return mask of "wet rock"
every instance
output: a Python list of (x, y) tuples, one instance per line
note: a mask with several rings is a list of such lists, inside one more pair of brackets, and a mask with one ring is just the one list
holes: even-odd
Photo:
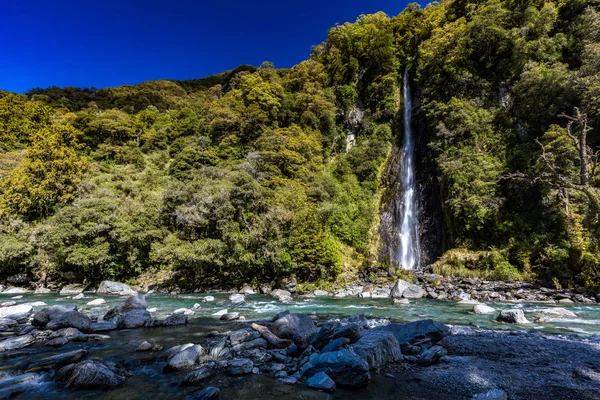
[(398, 299), (394, 298), (396, 299), (393, 299), (393, 303), (396, 305), (406, 305), (410, 304), (410, 302), (409, 300), (404, 298)]
[(315, 325), (313, 320), (309, 316), (302, 314), (287, 314), (277, 319), (270, 327), (271, 332), (281, 339), (290, 339), (301, 349), (308, 347), (314, 337), (318, 334), (319, 330)]
[(213, 371), (208, 368), (201, 368), (201, 369), (191, 372), (185, 376), (182, 383), (185, 385), (195, 385), (200, 383), (213, 375)]
[(17, 287), (10, 287), (1, 292), (3, 293), (1, 294), (20, 294), (29, 293), (30, 291), (26, 289)]
[(239, 292), (240, 294), (247, 295), (252, 295), (256, 294), (256, 292), (253, 288), (248, 285), (245, 285)]
[(433, 322), (433, 320), (422, 320), (404, 324), (391, 324), (374, 328), (373, 331), (383, 331), (392, 333), (398, 341), (401, 347), (402, 351), (406, 351), (415, 344), (426, 343), (434, 344), (440, 341), (446, 336), (450, 334), (450, 329), (445, 325)]
[(220, 316), (220, 320), (227, 321), (231, 321), (240, 319), (240, 313), (236, 312), (231, 312), (233, 313), (227, 313), (223, 314)]
[(215, 298), (212, 296), (207, 296), (201, 299), (204, 302), (211, 302), (215, 301)]
[(317, 349), (321, 349), (325, 346), (332, 340), (334, 331), (340, 324), (336, 322), (330, 322), (321, 326), (318, 333), (314, 336), (311, 342), (312, 346)]
[(175, 326), (186, 325), (188, 322), (188, 316), (183, 314), (173, 314), (163, 320), (161, 320), (156, 322), (156, 326), (164, 326), (162, 327), (171, 326)]
[(28, 334), (30, 335), (26, 335), (15, 337), (10, 337), (0, 342), (0, 352), (11, 350), (20, 349), (26, 347), (35, 343), (36, 339), (33, 334)]
[(345, 345), (350, 344), (351, 340), (345, 337), (335, 339), (322, 348), (321, 353), (325, 353), (330, 352), (337, 351), (344, 347)]
[(104, 281), (100, 283), (100, 284), (96, 292), (98, 294), (118, 295), (124, 292), (129, 292), (134, 293), (134, 291), (127, 285), (123, 283), (116, 282), (110, 281)]
[(351, 323), (351, 324), (340, 326), (334, 330), (332, 338), (335, 339), (343, 337), (349, 339), (351, 344), (355, 342), (361, 338), (361, 328), (359, 324), (355, 323)]
[(531, 322), (526, 319), (522, 310), (516, 309), (509, 310), (502, 310), (498, 316), (496, 320), (500, 322), (508, 323), (513, 324), (528, 324)]
[(542, 310), (538, 313), (536, 317), (538, 322), (544, 322), (556, 319), (568, 319), (577, 318), (576, 314), (564, 308), (557, 307), (555, 308), (550, 308)]
[(418, 359), (418, 363), (423, 366), (429, 366), (439, 362), (441, 358), (447, 355), (447, 350), (443, 347), (436, 345), (427, 350), (424, 350), (420, 355)]
[(376, 288), (370, 292), (371, 296), (370, 297), (375, 299), (380, 298), (389, 298), (391, 295), (391, 289), (387, 288)]
[(52, 330), (56, 330), (64, 328), (75, 328), (83, 332), (87, 332), (91, 331), (92, 323), (91, 319), (86, 315), (80, 312), (76, 311), (71, 311), (62, 314), (53, 319), (46, 324), (46, 328)]
[(99, 306), (104, 304), (107, 302), (103, 299), (99, 298), (91, 301), (86, 304), (89, 306)]
[(81, 293), (77, 295), (72, 297), (73, 300), (79, 300), (84, 298), (85, 297), (83, 293)]
[(324, 372), (320, 372), (310, 377), (306, 382), (306, 386), (312, 389), (318, 390), (322, 390), (326, 392), (333, 392), (336, 386), (334, 381)]
[(215, 400), (219, 398), (219, 395), (220, 391), (218, 388), (214, 387), (208, 387), (197, 393), (187, 397), (186, 400)]
[(289, 291), (278, 289), (274, 290), (270, 294), (274, 299), (280, 302), (292, 302), (293, 300)]
[(28, 318), (33, 309), (33, 307), (29, 305), (14, 305), (0, 308), (0, 319), (11, 319), (19, 321), (25, 318)]
[(82, 293), (85, 290), (86, 286), (81, 284), (71, 284), (65, 286), (60, 290), (59, 294), (63, 296), (78, 295)]
[(46, 307), (39, 311), (35, 313), (32, 322), (33, 325), (39, 328), (45, 328), (48, 323), (49, 322), (54, 319), (65, 313), (78, 310), (76, 304), (65, 304), (63, 305), (59, 305)]
[(331, 295), (328, 291), (322, 290), (316, 290), (312, 293), (316, 296), (319, 297), (327, 297)]
[(562, 299), (558, 300), (558, 303), (561, 304), (574, 304), (574, 301), (570, 300), (572, 299), (564, 298), (566, 299)]
[(52, 290), (48, 288), (42, 287), (35, 289), (34, 294), (45, 294), (52, 293)]
[(146, 341), (145, 341), (141, 343), (136, 350), (138, 352), (144, 351), (148, 351), (152, 350), (153, 346), (152, 344)]
[(359, 388), (368, 385), (370, 379), (369, 366), (362, 358), (352, 351), (347, 349), (343, 349), (336, 352), (332, 352), (320, 354), (316, 353), (312, 354), (309, 360), (302, 368), (299, 375), (310, 378), (320, 372), (326, 372), (333, 381), (339, 386), (351, 388)]
[(0, 305), (0, 307), (9, 307), (17, 305), (17, 302), (15, 301), (5, 301), (7, 302), (2, 302)]
[(232, 294), (229, 298), (231, 307), (232, 306), (240, 306), (245, 304), (245, 299), (244, 295), (240, 294)]
[(281, 377), (276, 380), (276, 382), (281, 384), (288, 385), (295, 385), (297, 382), (297, 378), (293, 377)]
[(474, 395), (471, 400), (508, 400), (508, 398), (507, 393), (502, 390), (498, 389), (494, 389), (487, 392)]
[(27, 334), (28, 334), (35, 330), (35, 329), (36, 328), (31, 325), (23, 325), (25, 326), (21, 326), (15, 329), (14, 332), (17, 336), (21, 336)]
[(238, 353), (244, 351), (260, 348), (263, 349), (267, 347), (267, 341), (261, 338), (260, 338), (247, 342), (241, 343), (231, 348), (232, 351)]
[(367, 362), (370, 369), (376, 369), (381, 368), (388, 364), (402, 360), (402, 354), (399, 342), (392, 333), (379, 331), (369, 331), (352, 346), (354, 352)]
[(231, 375), (240, 375), (247, 374), (251, 373), (254, 366), (253, 362), (248, 359), (234, 359), (228, 363), (228, 370)]
[(37, 360), (28, 367), (27, 372), (40, 371), (44, 371), (59, 368), (64, 366), (70, 364), (78, 362), (85, 357), (89, 351), (80, 349), (81, 350), (76, 350), (65, 353), (55, 355)]
[(134, 310), (129, 310), (123, 313), (117, 318), (116, 323), (118, 329), (134, 329), (143, 327), (149, 325), (153, 319), (151, 315), (147, 310), (143, 309), (132, 309)]
[(91, 360), (86, 360), (76, 364), (72, 364), (62, 368), (56, 373), (55, 380), (65, 383), (67, 387), (78, 389), (112, 389), (122, 385), (125, 383), (129, 375), (122, 367), (119, 367), (115, 364), (107, 361)]
[(455, 304), (458, 306), (471, 306), (480, 305), (480, 302), (476, 300), (472, 299), (462, 299)]
[(39, 374), (29, 373), (11, 377), (4, 377), (0, 383), (0, 399), (11, 399), (24, 392), (32, 386), (30, 385), (35, 385), (39, 377)]
[(156, 308), (150, 308), (146, 310), (149, 311), (147, 312), (154, 313), (158, 311), (158, 309)]
[(165, 367), (164, 368), (164, 372), (171, 372), (184, 370), (193, 368), (199, 360), (200, 357), (203, 353), (203, 348), (199, 345), (193, 345), (183, 349), (183, 350), (176, 353), (169, 358)]
[(242, 329), (233, 332), (229, 335), (229, 339), (232, 346), (235, 346), (245, 342), (254, 340), (260, 337), (259, 333), (253, 330), (249, 329)]
[(102, 322), (92, 323), (92, 326), (90, 330), (92, 333), (109, 331), (117, 329), (117, 325), (115, 321), (106, 321)]
[(174, 314), (193, 315), (196, 313), (192, 310), (187, 308), (181, 308), (174, 311)]
[(404, 280), (398, 280), (394, 286), (391, 292), (391, 297), (396, 298), (419, 298), (424, 297), (425, 293), (420, 287), (409, 282)]
[(47, 346), (52, 347), (60, 347), (66, 345), (69, 341), (69, 339), (65, 337), (57, 337), (57, 338), (50, 340), (44, 344)]
[(475, 314), (482, 314), (482, 315), (486, 314), (490, 314), (495, 312), (496, 310), (493, 308), (483, 304), (476, 304), (475, 306), (474, 304), (473, 310)]

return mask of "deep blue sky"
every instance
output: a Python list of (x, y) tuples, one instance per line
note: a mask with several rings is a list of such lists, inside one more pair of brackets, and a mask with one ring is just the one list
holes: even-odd
[(209, 1), (196, 0), (0, 0), (0, 89), (23, 92), (31, 88), (54, 86), (102, 87), (136, 83), (154, 79), (188, 79), (201, 77), (231, 69), (242, 63), (258, 65), (263, 61), (273, 61), (276, 67), (289, 67), (305, 59), (310, 53), (310, 47), (323, 41), (329, 28), (337, 23), (352, 22), (362, 13), (383, 11), (390, 15), (397, 15), (409, 1), (403, 0), (263, 0), (246, 1), (232, 0)]

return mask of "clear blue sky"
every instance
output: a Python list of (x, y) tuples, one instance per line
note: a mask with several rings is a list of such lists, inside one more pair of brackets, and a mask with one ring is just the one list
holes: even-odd
[(397, 15), (409, 1), (401, 0), (261, 0), (248, 1), (230, 0), (211, 1), (200, 0), (0, 0), (0, 89), (23, 92), (31, 88), (53, 86), (102, 87), (136, 83), (160, 78), (179, 79), (198, 78), (233, 68), (242, 63), (258, 65), (263, 61), (273, 61), (277, 67), (290, 67), (309, 56), (311, 46), (323, 41), (329, 28), (337, 23), (353, 21), (362, 13), (383, 11), (390, 15)]

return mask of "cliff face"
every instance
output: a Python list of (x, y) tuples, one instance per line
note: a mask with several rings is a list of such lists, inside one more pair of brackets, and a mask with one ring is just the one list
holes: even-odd
[[(416, 177), (418, 191), (419, 237), (421, 248), (421, 269), (436, 261), (442, 252), (442, 212), (440, 191), (433, 154), (428, 146), (430, 138), (420, 111), (418, 98), (413, 99), (415, 107), (412, 126), (416, 141), (415, 156)], [(386, 163), (380, 185), (382, 192), (380, 208), (380, 220), (379, 233), (380, 237), (379, 262), (392, 266), (399, 247), (399, 238), (398, 229), (402, 216), (402, 182), (400, 172), (402, 149), (403, 132), (400, 124), (395, 124), (394, 130), (396, 141)]]

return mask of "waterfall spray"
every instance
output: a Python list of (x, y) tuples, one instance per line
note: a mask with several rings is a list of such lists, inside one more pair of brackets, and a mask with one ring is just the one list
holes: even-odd
[(400, 238), (400, 244), (397, 256), (397, 260), (402, 268), (411, 270), (420, 265), (420, 249), (418, 229), (418, 220), (416, 203), (417, 201), (414, 170), (414, 139), (412, 135), (411, 121), (412, 117), (412, 102), (409, 81), (408, 69), (404, 71), (403, 86), (404, 112), (404, 142), (402, 152), (401, 169), (400, 173), (402, 181), (402, 209), (401, 222), (398, 231)]

